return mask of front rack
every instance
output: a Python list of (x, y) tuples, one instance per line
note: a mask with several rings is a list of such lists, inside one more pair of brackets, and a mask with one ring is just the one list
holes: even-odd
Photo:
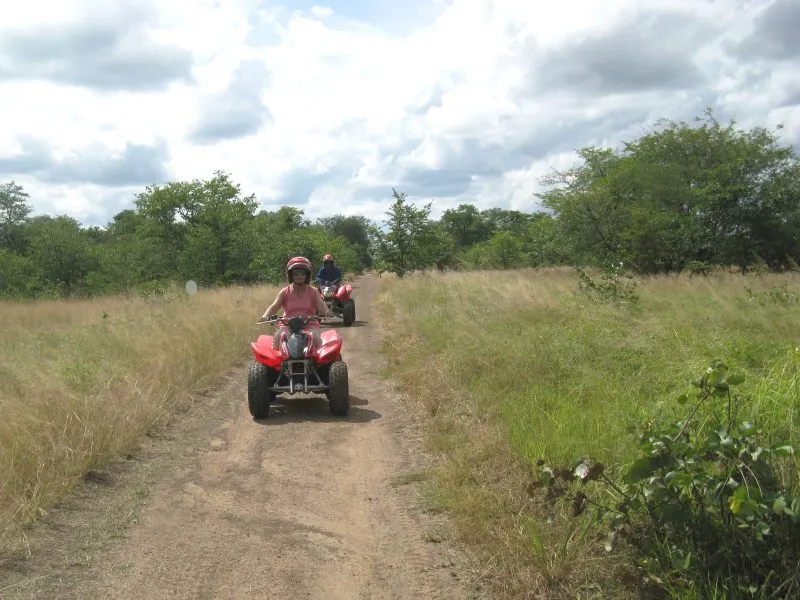
[(328, 387), (322, 380), (312, 360), (308, 359), (290, 359), (283, 362), (277, 379), (275, 383), (270, 389), (276, 392), (288, 392), (289, 394), (327, 391)]

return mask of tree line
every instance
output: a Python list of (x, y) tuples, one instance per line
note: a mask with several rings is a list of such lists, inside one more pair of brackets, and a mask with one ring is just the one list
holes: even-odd
[(104, 227), (83, 227), (73, 218), (66, 216), (30, 216), (29, 195), (13, 181), (0, 186), (0, 296), (29, 298), (107, 294), (139, 289), (146, 292), (191, 279), (203, 286), (243, 285), (284, 280), (283, 269), (289, 257), (299, 254), (309, 256), (318, 264), (323, 254), (333, 253), (342, 269), (358, 271), (371, 265), (368, 233), (371, 223), (363, 217), (342, 215), (309, 221), (301, 209), (285, 206), (275, 211), (259, 211), (255, 196), (243, 196), (239, 186), (225, 172), (217, 172), (208, 180), (179, 181), (150, 187), (135, 197), (133, 208), (121, 211)]
[(190, 278), (205, 286), (281, 282), (285, 262), (291, 255), (307, 255), (317, 264), (324, 253), (333, 253), (342, 270), (357, 272), (369, 267), (402, 275), (423, 269), (505, 269), (543, 266), (624, 264), (638, 273), (649, 274), (735, 265), (743, 270), (759, 265), (777, 270), (793, 268), (800, 259), (800, 163), (793, 148), (779, 144), (777, 133), (760, 127), (742, 131), (734, 122), (722, 125), (709, 110), (692, 124), (662, 120), (651, 131), (617, 149), (586, 147), (579, 150), (580, 165), (564, 170), (553, 170), (542, 180), (550, 189), (536, 195), (543, 209), (529, 212), (496, 208), (480, 210), (468, 202), (431, 219), (432, 202), (418, 207), (393, 188), (393, 202), (380, 223), (363, 216), (336, 215), (311, 221), (300, 208), (284, 206), (274, 211), (259, 210), (255, 195), (245, 196), (228, 174), (218, 171), (208, 180), (179, 181), (147, 188), (135, 197), (132, 208), (120, 212), (104, 227), (84, 227), (69, 216), (32, 216), (28, 193), (14, 181), (0, 185), (0, 296), (27, 298), (104, 294), (156, 287)]

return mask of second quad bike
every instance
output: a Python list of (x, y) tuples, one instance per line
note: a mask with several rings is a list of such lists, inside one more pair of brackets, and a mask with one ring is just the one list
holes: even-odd
[(267, 417), (272, 403), (278, 394), (313, 393), (323, 394), (328, 398), (330, 411), (335, 416), (347, 416), (350, 406), (349, 385), (347, 365), (341, 355), (343, 340), (334, 329), (321, 331), (322, 345), (315, 345), (312, 333), (307, 328), (308, 322), (321, 320), (319, 316), (296, 316), (292, 317), (274, 317), (268, 320), (258, 320), (259, 324), (268, 323), (285, 325), (289, 331), (280, 342), (278, 349), (273, 349), (273, 335), (259, 335), (256, 341), (250, 343), (255, 358), (248, 372), (248, 405), (251, 415), (258, 419)]
[(349, 326), (353, 324), (356, 318), (355, 303), (351, 297), (352, 291), (352, 285), (338, 280), (332, 282), (318, 281), (318, 289), (330, 311), (335, 315), (341, 318), (344, 326)]

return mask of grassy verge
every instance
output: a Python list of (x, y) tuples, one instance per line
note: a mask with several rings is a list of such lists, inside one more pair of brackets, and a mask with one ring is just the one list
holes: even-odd
[[(538, 271), (431, 275), (400, 280), (386, 277), (380, 306), (385, 324), (384, 349), (389, 359), (391, 375), (426, 406), (430, 417), (429, 438), (441, 461), (434, 480), (438, 504), (451, 512), (465, 541), (477, 548), (487, 563), (487, 574), (502, 597), (624, 598), (633, 596), (633, 571), (624, 552), (605, 556), (601, 539), (585, 522), (559, 519), (548, 525), (548, 516), (526, 492), (534, 462), (541, 456), (557, 463), (588, 455), (620, 468), (637, 457), (637, 434), (642, 423), (686, 414), (673, 400), (717, 357), (748, 377), (740, 392), (748, 398), (744, 409), (770, 431), (800, 443), (797, 421), (800, 326), (800, 279), (796, 275), (742, 276), (722, 273), (707, 277), (658, 277), (639, 282), (639, 302), (633, 305), (600, 303), (578, 292), (578, 277), (570, 270)], [(797, 481), (797, 469), (786, 480)]]
[(253, 324), (275, 292), (270, 288), (232, 288), (200, 292), (192, 298), (176, 289), (152, 298), (113, 297), (79, 301), (51, 301), (35, 303), (4, 302), (0, 304), (0, 555), (17, 551), (24, 540), (24, 528), (57, 502), (90, 471), (133, 450), (140, 435), (152, 432), (192, 402), (192, 396), (211, 387), (225, 370), (247, 357), (249, 340), (257, 333)]

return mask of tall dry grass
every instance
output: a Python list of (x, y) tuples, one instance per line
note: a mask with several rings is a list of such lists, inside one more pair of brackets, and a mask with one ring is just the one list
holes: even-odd
[[(800, 278), (795, 274), (747, 276), (719, 271), (706, 278), (680, 275), (639, 279), (637, 304), (602, 303), (578, 291), (578, 279), (571, 269), (525, 271), (434, 274), (399, 279), (386, 277), (381, 302), (385, 352), (389, 360), (389, 373), (428, 410), (430, 447), (441, 457), (432, 492), (452, 514), (465, 541), (477, 547), (487, 562), (487, 574), (502, 597), (626, 598), (636, 593), (626, 583), (631, 575), (625, 556), (605, 556), (594, 532), (580, 523), (548, 522), (548, 517), (525, 492), (534, 461), (541, 456), (557, 464), (588, 454), (620, 469), (635, 456), (638, 427), (647, 420), (682, 416), (682, 409), (674, 400), (717, 357), (749, 377), (740, 388), (748, 415), (775, 433), (800, 443), (797, 412), (800, 408)], [(788, 485), (796, 485), (800, 472), (785, 474)]]
[(172, 415), (191, 404), (193, 395), (214, 385), (224, 371), (248, 356), (250, 339), (258, 333), (253, 324), (274, 295), (275, 289), (263, 287), (202, 290), (193, 298), (172, 289), (162, 296), (148, 298), (122, 297), (30, 303), (0, 302), (0, 552), (4, 554), (19, 550), (24, 540), (24, 527), (57, 502), (90, 471), (134, 449), (138, 437), (163, 425)]

